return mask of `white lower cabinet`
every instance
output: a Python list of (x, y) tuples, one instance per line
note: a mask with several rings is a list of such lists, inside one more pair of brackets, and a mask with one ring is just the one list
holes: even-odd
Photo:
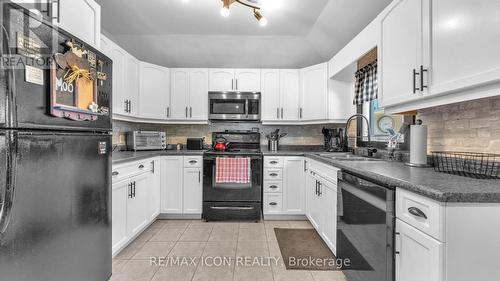
[(264, 205), (263, 209), (264, 215), (305, 215), (305, 198), (304, 157), (285, 156), (281, 157), (274, 157), (264, 156)]
[(155, 168), (158, 162), (158, 158), (153, 158), (135, 162), (113, 166), (112, 205), (112, 252), (114, 256), (149, 225), (148, 224), (155, 220), (160, 211), (159, 196), (159, 172)]
[(337, 183), (329, 180), (326, 178), (332, 178), (332, 174), (336, 180), (337, 168), (332, 167), (328, 167), (315, 161), (308, 159), (307, 162), (306, 185), (306, 215), (315, 229), (334, 254), (336, 254), (337, 210)]
[(202, 214), (202, 193), (203, 189), (202, 180), (202, 168), (184, 168), (183, 177), (184, 181), (183, 188), (183, 214)]
[(444, 280), (443, 275), (443, 257), (444, 243), (440, 242), (428, 235), (400, 220), (396, 218), (396, 253), (395, 257), (396, 269), (396, 281), (439, 281)]
[(113, 184), (112, 189), (112, 252), (115, 253), (120, 249), (126, 244), (129, 237), (127, 231), (127, 197), (129, 194), (129, 190), (130, 182), (123, 182), (118, 184)]
[(126, 213), (127, 213), (127, 233), (132, 237), (139, 233), (147, 224), (150, 219), (148, 215), (149, 197), (149, 174), (144, 174), (137, 176), (130, 179), (131, 183), (130, 190), (128, 197)]
[(184, 156), (169, 156), (167, 157), (162, 157), (160, 161), (161, 163), (161, 212), (167, 214), (181, 214), (183, 210), (182, 208), (183, 204), (183, 164)]
[(202, 165), (203, 161), (202, 156), (166, 156), (161, 158), (161, 214), (173, 214), (177, 215), (186, 214), (193, 214), (197, 215), (202, 213), (203, 176)]

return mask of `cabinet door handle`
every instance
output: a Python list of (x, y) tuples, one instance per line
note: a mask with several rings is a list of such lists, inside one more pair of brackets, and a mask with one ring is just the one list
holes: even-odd
[(319, 182), (318, 180), (318, 196), (322, 196), (322, 182)]
[(421, 75), (415, 70), (417, 69), (413, 69), (413, 94), (416, 94), (417, 89), (418, 90), (422, 90), (418, 88), (416, 86), (416, 76), (417, 76)]
[(190, 118), (192, 118), (192, 107), (190, 107)]
[(136, 195), (136, 183), (134, 180), (133, 185), (133, 196), (135, 199)]
[(198, 171), (198, 182), (201, 183), (201, 171)]
[(279, 175), (276, 173), (272, 173), (268, 175), (272, 176), (270, 177), (275, 177)]
[(283, 119), (283, 108), (281, 108), (281, 119)]
[(279, 187), (275, 185), (271, 185), (271, 186), (268, 187), (272, 189), (276, 189)]
[(279, 112), (279, 108), (277, 108), (277, 119), (281, 118), (280, 117)]
[(170, 116), (170, 107), (167, 107), (166, 112), (167, 118), (171, 117)]
[(270, 202), (269, 205), (274, 206), (279, 205), (275, 202)]
[(128, 197), (131, 198), (132, 198), (132, 183), (129, 183), (127, 187), (128, 187)]
[(300, 119), (302, 119), (303, 113), (302, 107), (300, 107), (299, 111), (299, 115)]
[(315, 184), (316, 184), (315, 190), (315, 194), (318, 195), (318, 182), (317, 179)]
[(125, 100), (124, 103), (124, 110), (127, 114), (128, 112), (128, 100)]
[(139, 169), (143, 169), (144, 167), (143, 163), (142, 165), (141, 163), (138, 167)]
[(422, 91), (426, 88), (428, 88), (428, 86), (426, 85), (424, 85), (424, 72), (428, 72), (428, 69), (424, 69), (424, 67), (422, 64), (420, 67), (420, 91)]
[(416, 207), (410, 207), (409, 209), (408, 207), (408, 212), (414, 216), (419, 217), (426, 219), (427, 219), (427, 217), (425, 213), (423, 211)]
[(308, 171), (307, 170), (307, 160), (304, 160), (304, 172)]
[(278, 162), (274, 160), (270, 161), (270, 164), (274, 164), (272, 165), (278, 164)]
[(112, 174), (112, 176), (116, 176), (120, 174), (119, 173), (118, 171), (113, 171)]
[(197, 162), (197, 160), (191, 160), (190, 159), (189, 164), (196, 164)]
[(155, 171), (155, 161), (151, 161), (152, 169), (151, 171), (154, 175)]
[(233, 91), (234, 89), (234, 79), (231, 79), (231, 85), (232, 83), (231, 88)]
[(187, 119), (188, 115), (188, 108), (186, 105), (185, 110), (185, 116)]
[(236, 80), (236, 90), (238, 90), (238, 79), (234, 79)]

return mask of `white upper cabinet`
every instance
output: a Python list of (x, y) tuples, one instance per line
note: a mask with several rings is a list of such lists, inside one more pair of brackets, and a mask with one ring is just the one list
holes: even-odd
[(208, 69), (171, 69), (171, 104), (172, 112), (171, 119), (176, 120), (187, 120), (206, 121), (208, 118)]
[(262, 121), (297, 121), (299, 118), (300, 91), (299, 84), (299, 70), (293, 69), (283, 69), (279, 70), (273, 69), (263, 69), (261, 73), (262, 106)]
[(382, 20), (381, 25), (382, 41), (380, 50), (381, 58), (379, 63), (381, 71), (380, 96), (381, 106), (389, 106), (417, 99), (421, 93), (419, 89), (420, 78), (418, 74), (423, 63), (422, 52), (423, 37), (422, 32), (423, 19), (422, 16), (423, 6), (428, 0), (401, 0), (395, 4), (393, 8)]
[(429, 68), (429, 94), (432, 95), (450, 92), (500, 81), (500, 29), (499, 25), (500, 9), (500, 1), (494, 0), (471, 1), (467, 0), (441, 0), (432, 2), (431, 15), (431, 63), (423, 65)]
[(328, 63), (323, 63), (302, 69), (301, 70), (301, 106), (299, 110), (299, 115), (300, 119), (305, 121), (326, 120), (328, 116)]
[(128, 55), (128, 53), (106, 37), (102, 36), (101, 39), (103, 47), (101, 49), (105, 54), (111, 58), (113, 62), (112, 75), (112, 80), (113, 94), (112, 98), (113, 102), (113, 114), (121, 114), (123, 115), (128, 114), (128, 95), (126, 92), (125, 84), (126, 70), (126, 66)]
[(189, 119), (189, 105), (188, 107), (189, 99), (189, 87), (190, 83), (189, 80), (189, 69), (172, 69), (171, 72), (171, 119), (178, 120)]
[(280, 101), (280, 71), (276, 69), (263, 69), (261, 73), (261, 79), (262, 85), (261, 93), (262, 103), (261, 107), (262, 111), (261, 119), (264, 121), (272, 121), (280, 119), (280, 110), (281, 106)]
[(498, 17), (500, 9), (500, 2), (495, 0), (476, 1), (460, 0), (398, 0), (382, 18), (381, 27), (381, 41), (379, 57), (380, 74), (379, 93), (381, 104), (389, 112), (406, 111), (497, 95), (500, 87), (500, 30), (498, 26)]
[(210, 69), (209, 77), (210, 77), (209, 87), (210, 91), (231, 91), (254, 92), (261, 92), (260, 78), (260, 69)]
[(140, 62), (134, 57), (129, 54), (126, 56), (125, 71), (125, 80), (124, 78), (125, 92), (129, 101), (128, 113), (133, 116), (137, 116), (139, 112), (139, 74)]
[(235, 89), (234, 74), (234, 69), (210, 69), (209, 72), (209, 87), (210, 91), (234, 91)]
[(295, 69), (281, 69), (280, 72), (280, 99), (281, 109), (280, 116), (282, 120), (291, 121), (295, 121), (299, 119), (300, 95), (300, 77), (299, 70)]
[(101, 27), (101, 7), (93, 0), (65, 0), (61, 1), (56, 1), (56, 6), (58, 2), (59, 7), (54, 9), (60, 12), (55, 20), (55, 24), (86, 42), (87, 43), (98, 49), (100, 45)]
[(189, 87), (190, 91), (189, 95), (190, 117), (191, 120), (195, 120), (204, 121), (208, 120), (208, 79), (209, 75), (208, 73), (208, 69), (190, 69), (190, 82)]
[(167, 119), (169, 115), (170, 99), (169, 100), (170, 73), (168, 68), (148, 63), (142, 62), (140, 64), (140, 75), (139, 116), (143, 118), (156, 119)]
[(235, 69), (235, 85), (234, 90), (244, 92), (261, 92), (261, 69)]

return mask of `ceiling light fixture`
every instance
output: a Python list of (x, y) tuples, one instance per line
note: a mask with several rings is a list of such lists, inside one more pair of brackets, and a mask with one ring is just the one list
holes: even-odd
[(234, 3), (236, 2), (240, 4), (253, 9), (253, 12), (254, 16), (262, 27), (266, 26), (268, 24), (268, 20), (262, 15), (261, 10), (262, 0), (221, 0), (223, 3), (223, 5), (220, 12), (223, 17), (228, 17), (230, 14), (230, 6)]

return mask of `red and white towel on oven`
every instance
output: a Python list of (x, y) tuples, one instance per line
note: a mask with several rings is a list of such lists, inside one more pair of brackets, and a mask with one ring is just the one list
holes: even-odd
[(247, 157), (216, 157), (216, 183), (250, 183), (250, 175), (251, 169), (250, 167), (251, 163), (251, 159)]

